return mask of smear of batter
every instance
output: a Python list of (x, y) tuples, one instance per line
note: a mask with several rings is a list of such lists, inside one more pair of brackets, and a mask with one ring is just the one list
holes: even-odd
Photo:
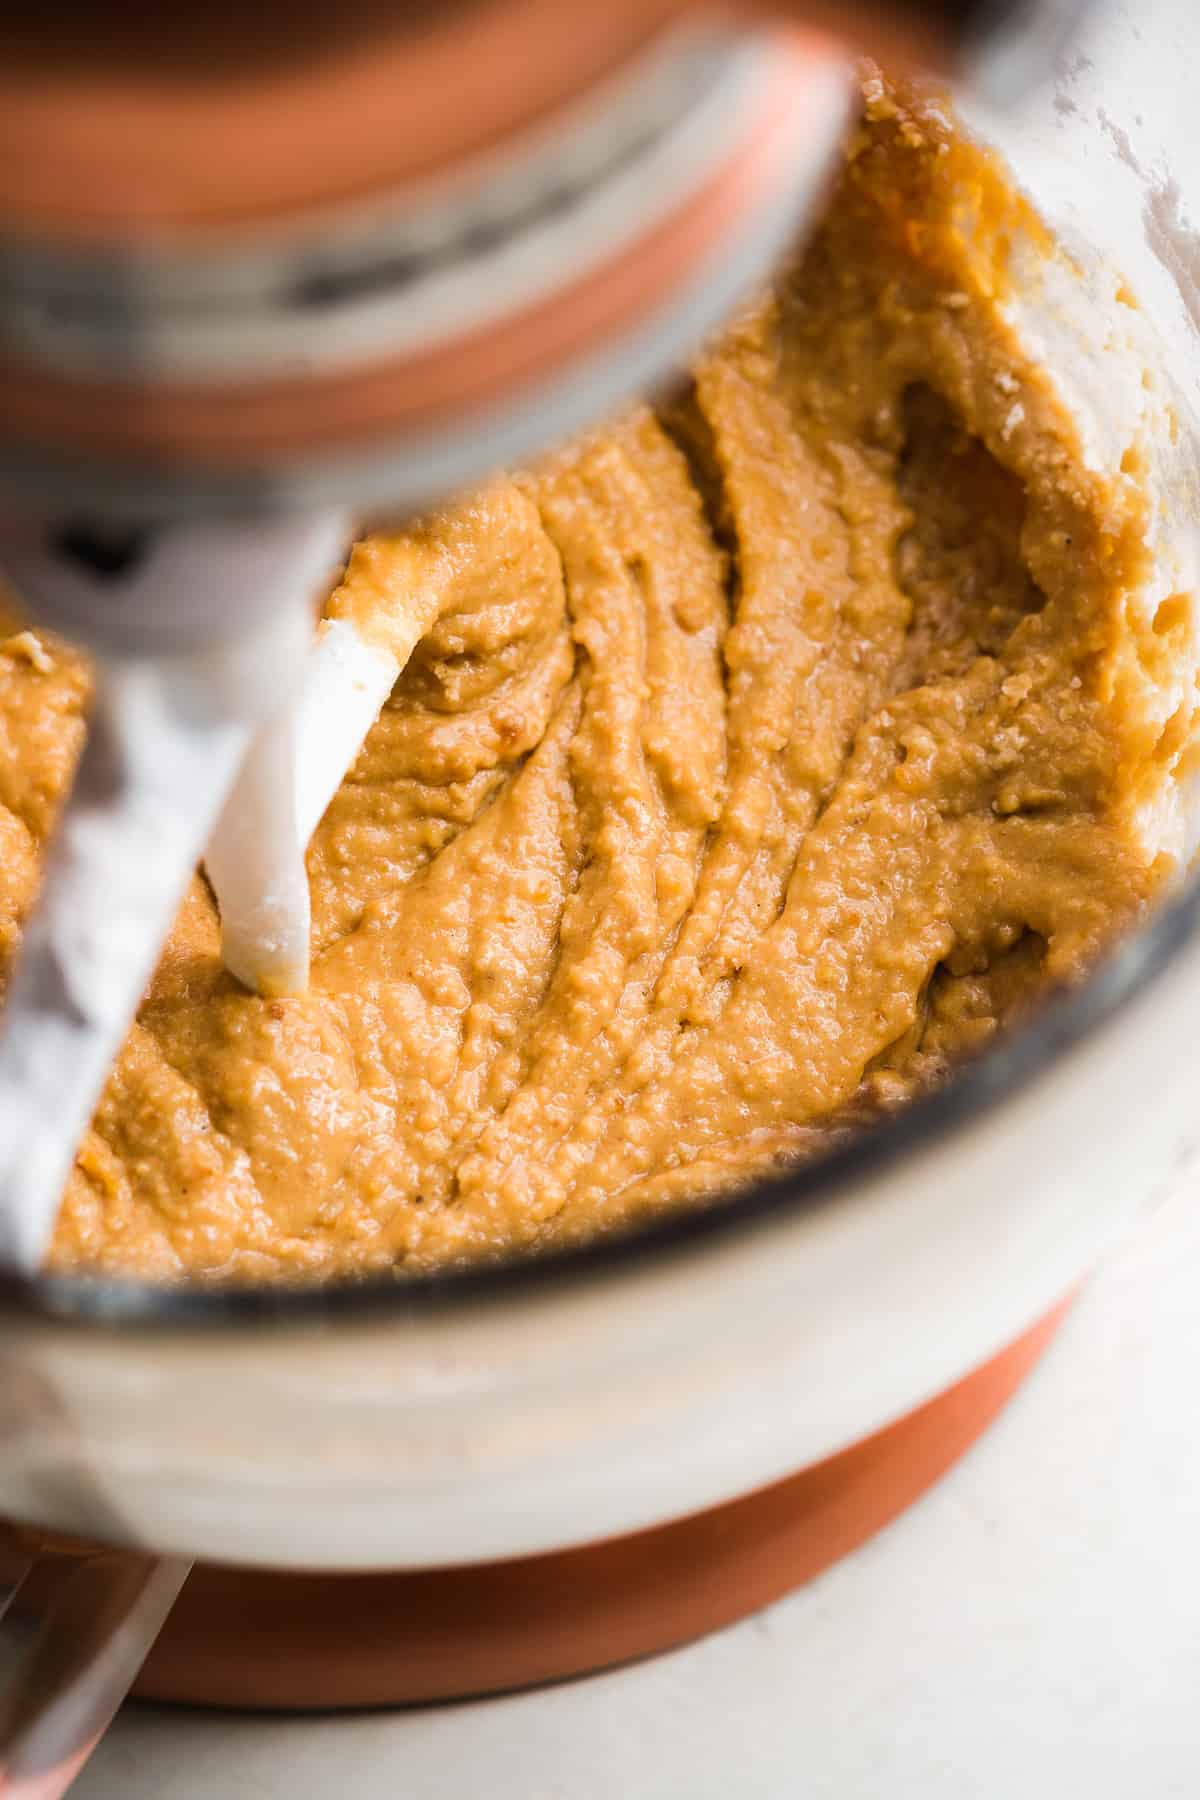
[[(317, 939), (311, 993), (293, 1001), (251, 997), (222, 972), (212, 898), (197, 879), (77, 1163), (54, 1246), (54, 1263), (238, 1278), (422, 1268), (578, 1238), (700, 1197), (815, 1149), (940, 1079), (1051, 982), (1075, 977), (1149, 897), (1156, 871), (1132, 824), (1146, 756), (1127, 719), (1127, 596), (1142, 574), (1145, 504), (1137, 483), (1093, 475), (1045, 372), (1027, 361), (1001, 316), (1010, 235), (1039, 229), (993, 168), (942, 117), (873, 84), (825, 225), (802, 259), (699, 360), (690, 390), (665, 411), (637, 410), (536, 469), (358, 553), (346, 607), (368, 579), (432, 595), (432, 623), (315, 838), (309, 858)], [(36, 876), (36, 852), (76, 752), (87, 677), (70, 652), (22, 634), (0, 655), (0, 933), (9, 952)]]

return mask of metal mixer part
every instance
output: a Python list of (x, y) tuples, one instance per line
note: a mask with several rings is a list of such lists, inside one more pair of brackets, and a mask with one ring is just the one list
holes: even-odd
[[(0, 485), (22, 498), (134, 517), (256, 512), (331, 503), (413, 508), (531, 453), (666, 376), (781, 251), (820, 193), (844, 116), (849, 60), (841, 33), (939, 56), (996, 96), (1049, 67), (1063, 35), (1090, 0), (896, 0), (711, 8), (670, 0), (615, 0), (607, 38), (587, 42), (540, 0), (467, 0), (436, 20), (349, 10), (343, 28), (372, 51), (375, 114), (361, 129), (334, 33), (307, 50), (303, 106), (280, 79), (291, 37), (246, 39), (274, 117), (268, 130), (246, 106), (246, 70), (222, 66), (187, 94), (136, 38), (121, 52), (138, 61), (134, 84), (101, 72), (75, 105), (52, 60), (34, 64), (31, 84), (3, 77), (0, 146), (35, 163), (40, 202), (28, 204), (10, 174), (0, 182)], [(431, 159), (408, 118), (429, 27), (442, 44), (446, 109), (456, 105), (455, 70), (466, 72), (481, 118), (455, 121)], [(243, 162), (216, 154), (210, 180), (173, 126), (177, 95), (193, 130), (234, 134)], [(212, 50), (199, 9), (185, 9), (177, 25), (190, 57)], [(112, 134), (123, 119), (142, 156), (161, 156), (164, 170), (146, 181)], [(113, 182), (113, 192), (81, 183), (88, 143)], [(99, 131), (57, 159), (55, 145), (86, 114)], [(247, 208), (236, 193), (240, 172), (256, 196)], [(440, 133), (426, 92), (423, 130)]]
[(820, 189), (812, 171), (823, 175), (847, 120), (848, 90), (841, 65), (832, 59), (809, 84), (805, 112), (779, 120), (764, 148), (768, 174), (754, 205), (731, 225), (661, 303), (560, 367), (534, 373), (510, 396), (383, 437), (368, 447), (339, 445), (288, 456), (244, 457), (232, 466), (200, 466), (153, 459), (122, 461), (0, 443), (0, 486), (33, 504), (51, 495), (61, 510), (130, 521), (212, 516), (235, 517), (345, 504), (407, 512), (568, 436), (620, 402), (666, 380), (788, 248)]
[(249, 513), (343, 502), (411, 509), (547, 445), (675, 369), (781, 252), (820, 189), (846, 118), (849, 65), (834, 51), (798, 49), (787, 33), (676, 26), (620, 76), (487, 159), (414, 191), (242, 240), (164, 247), (41, 249), (10, 239), (0, 263), (0, 378), (8, 383), (8, 417), (0, 423), (0, 483), (21, 498), (127, 517)]
[[(312, 619), (324, 585), (340, 566), (350, 534), (349, 522), (340, 515), (323, 515), (301, 522), (283, 518), (265, 519), (252, 526), (197, 522), (170, 527), (140, 523), (132, 527), (43, 519), (31, 514), (0, 519), (0, 566), (40, 623), (106, 657), (145, 660), (175, 656), (218, 656), (222, 646), (249, 640), (271, 614), (295, 609)], [(257, 688), (270, 664), (248, 661), (238, 683), (228, 688), (228, 710), (235, 715), (265, 716), (281, 698), (269, 688), (260, 696)]]
[(265, 227), (249, 239), (244, 230), (110, 246), (50, 245), (10, 238), (0, 242), (0, 350), (64, 373), (149, 380), (263, 380), (276, 371), (312, 373), (453, 337), (581, 272), (652, 226), (726, 156), (761, 94), (771, 45), (767, 36), (711, 27), (677, 27), (638, 60), (518, 143), (397, 194)]

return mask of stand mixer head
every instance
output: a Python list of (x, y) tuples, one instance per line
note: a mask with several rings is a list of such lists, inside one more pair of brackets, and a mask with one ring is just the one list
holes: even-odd
[(158, 517), (345, 504), (414, 508), (540, 448), (666, 375), (771, 263), (819, 193), (847, 102), (848, 55), (861, 48), (960, 74), (985, 91), (1018, 92), (1049, 62), (1083, 0), (892, 0), (892, 4), (688, 5), (682, 0), (612, 0), (605, 8), (564, 6), (556, 0), (463, 0), (451, 7), (350, 0), (333, 16), (267, 4), (243, 20), (197, 7), (175, 8), (166, 42), (133, 10), (69, 6), (48, 22), (10, 24), (0, 85), (0, 483), (7, 492), (93, 516)]
[[(252, 742), (288, 698), (310, 638), (313, 599), (364, 510), (406, 514), (556, 441), (669, 376), (785, 250), (821, 192), (848, 115), (852, 47), (930, 64), (1003, 96), (1049, 65), (1082, 0), (908, 0), (891, 5), (689, 6), (682, 0), (613, 0), (601, 9), (541, 0), (463, 0), (449, 8), (349, 0), (333, 18), (267, 5), (242, 18), (182, 7), (161, 39), (139, 12), (78, 5), (10, 25), (0, 87), (0, 562), (35, 617), (96, 652), (95, 721), (11, 988), (0, 1038), (0, 1260), (37, 1268), (69, 1163), (191, 871)], [(274, 734), (275, 785), (252, 780), (266, 835), (298, 805)], [(302, 842), (285, 874), (293, 897), (304, 888)]]

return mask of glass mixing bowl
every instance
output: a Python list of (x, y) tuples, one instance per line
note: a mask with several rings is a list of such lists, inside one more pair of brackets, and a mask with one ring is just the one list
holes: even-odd
[[(1193, 1047), (1200, 1002), (1200, 887), (1183, 885), (1089, 980), (907, 1112), (796, 1172), (627, 1237), (509, 1267), (305, 1291), (166, 1288), (57, 1276), (0, 1288), (0, 1511), (59, 1530), (229, 1562), (342, 1569), (469, 1563), (586, 1542), (706, 1507), (813, 1463), (903, 1415), (1014, 1339), (1079, 1281), (1112, 1234), (1200, 1134)], [(1200, 156), (1185, 75), (1200, 60), (1200, 14), (1185, 0), (1114, 8), (1048, 91), (1003, 120), (976, 116), (1078, 259), (1078, 284), (1100, 290), (1122, 268), (1152, 325), (1182, 430), (1162, 466), (1163, 546), (1175, 586), (1195, 587), (1200, 386), (1200, 244), (1187, 229), (1187, 204), (1200, 205)], [(1110, 372), (1046, 291), (1037, 319), (1050, 361), (1072, 357), (1079, 404), (1091, 412), (1099, 456), (1112, 406)]]

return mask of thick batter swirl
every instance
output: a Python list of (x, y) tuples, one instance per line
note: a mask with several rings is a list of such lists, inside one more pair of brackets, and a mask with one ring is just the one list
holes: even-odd
[[(690, 390), (661, 412), (640, 409), (552, 460), (404, 533), (359, 544), (329, 611), (354, 610), (390, 591), (427, 595), (431, 624), (309, 853), (317, 947), (311, 993), (296, 1001), (253, 998), (221, 971), (212, 899), (198, 877), (77, 1163), (55, 1243), (55, 1262), (242, 1277), (420, 1268), (579, 1237), (699, 1197), (814, 1149), (940, 1077), (1049, 982), (1073, 977), (1145, 900), (1154, 873), (1131, 822), (1138, 773), (1111, 675), (1142, 542), (1140, 492), (1087, 473), (1072, 423), (1004, 325), (997, 295), (1007, 217), (986, 169), (935, 114), (916, 116), (877, 94), (821, 233), (800, 262), (699, 361)], [(33, 852), (73, 753), (86, 678), (68, 651), (12, 638), (0, 663), (3, 830), (15, 840), (4, 903), (10, 945), (33, 878)], [(973, 230), (960, 227), (964, 180), (977, 184)]]

